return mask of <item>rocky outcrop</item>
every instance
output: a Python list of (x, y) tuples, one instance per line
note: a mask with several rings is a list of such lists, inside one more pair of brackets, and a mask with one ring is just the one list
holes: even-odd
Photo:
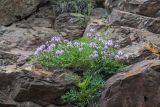
[[(123, 52), (125, 56), (129, 57), (125, 59), (122, 60), (126, 63), (132, 64), (137, 62), (142, 61), (146, 59), (154, 59), (156, 56), (151, 53), (151, 52), (146, 50), (145, 47), (145, 46), (149, 41), (155, 44), (160, 45), (160, 36), (159, 34), (155, 34), (148, 31), (142, 29), (138, 29), (125, 26), (114, 26), (110, 27), (107, 21), (103, 19), (93, 19), (88, 25), (86, 30), (84, 34), (85, 36), (90, 35), (92, 36), (90, 37), (94, 37), (95, 35), (99, 35), (106, 36), (109, 38), (113, 39), (119, 46), (119, 50)], [(95, 31), (92, 31), (93, 30)]]
[(22, 0), (24, 1), (20, 0), (0, 0), (0, 25), (9, 25), (16, 21), (20, 20), (32, 14), (39, 8), (39, 6), (44, 4), (48, 1), (46, 0)]
[(49, 6), (45, 6), (41, 8), (33, 15), (32, 15), (26, 19), (21, 20), (23, 21), (17, 22), (15, 23), (10, 26), (6, 27), (7, 26), (0, 26), (0, 66), (12, 65), (13, 64), (18, 63), (21, 65), (22, 65), (28, 60), (29, 56), (33, 54), (34, 50), (40, 45), (43, 44), (52, 37), (55, 36), (59, 36), (59, 34), (54, 30), (53, 29), (53, 22), (55, 18), (54, 14), (52, 12), (52, 8), (49, 7)]
[(106, 0), (105, 3), (106, 10), (108, 11), (109, 16), (107, 21), (112, 27), (110, 30), (110, 37), (114, 39), (120, 46), (120, 51), (122, 51), (126, 57), (126, 58), (125, 62), (134, 63), (141, 61), (145, 59), (154, 59), (155, 57), (156, 56), (151, 53), (152, 52), (146, 51), (145, 46), (148, 42), (155, 43), (158, 47), (160, 44), (160, 20), (159, 15), (160, 9), (159, 0)]
[[(61, 77), (57, 75), (51, 76), (52, 75), (48, 76), (53, 73), (49, 72), (47, 77), (41, 74), (41, 75), (35, 72), (40, 72), (36, 70), (32, 71), (30, 71), (25, 69), (15, 68), (17, 67), (12, 67), (12, 69), (3, 69), (3, 71), (0, 70), (0, 103), (1, 107), (22, 107), (23, 104), (23, 107), (56, 107), (50, 105), (63, 105), (63, 103), (60, 98), (66, 91), (74, 86), (72, 82), (70, 81), (65, 81), (64, 78)], [(58, 71), (60, 72), (59, 75), (65, 72), (63, 71)], [(12, 66), (8, 67), (11, 68), (11, 67)]]
[(159, 107), (160, 105), (160, 94), (159, 96), (160, 90), (159, 91), (160, 85), (160, 77), (159, 79), (160, 73), (160, 61), (158, 60), (149, 60), (147, 61), (143, 61), (137, 64), (130, 68), (129, 72), (124, 73), (120, 73), (110, 78), (106, 83), (105, 90), (102, 94), (101, 101), (101, 107)]
[(59, 15), (56, 19), (54, 24), (54, 28), (61, 34), (63, 38), (72, 40), (77, 39), (83, 36), (83, 32), (84, 32), (86, 24), (84, 16), (80, 14), (72, 13), (66, 13)]
[(155, 33), (160, 34), (160, 19), (156, 18), (152, 18), (139, 15), (130, 13), (128, 12), (121, 11), (119, 10), (113, 9), (113, 10), (110, 16), (109, 17), (109, 21), (112, 25), (117, 26), (126, 26), (139, 29), (144, 29), (151, 32)]
[(109, 11), (107, 12), (111, 12), (113, 8), (116, 9), (123, 11), (130, 12), (136, 14), (138, 14), (150, 17), (160, 17), (160, 1), (158, 0), (115, 0), (117, 1), (111, 0), (106, 0), (105, 4), (106, 8)]

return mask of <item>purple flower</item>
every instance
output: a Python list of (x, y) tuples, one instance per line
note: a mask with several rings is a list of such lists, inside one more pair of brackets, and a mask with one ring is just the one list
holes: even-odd
[(92, 42), (91, 44), (90, 42), (90, 48), (97, 48), (96, 44)]
[(91, 37), (93, 35), (91, 33), (87, 33), (86, 35), (87, 37)]
[(50, 47), (49, 45), (46, 51), (49, 52), (53, 51), (53, 49), (54, 49), (56, 45), (55, 44), (51, 44)]
[(96, 51), (94, 51), (90, 56), (90, 58), (94, 60), (98, 58), (99, 56), (98, 52)]
[(67, 43), (69, 43), (69, 41), (70, 40), (66, 39), (62, 42)]
[(108, 36), (109, 35), (108, 32), (106, 32), (102, 35), (104, 36)]
[(107, 46), (108, 45), (104, 46), (104, 50), (106, 51), (110, 48)]
[(119, 45), (118, 46), (117, 44), (113, 47), (116, 48), (118, 49), (119, 47)]
[(115, 59), (120, 59), (120, 56), (119, 55), (115, 55)]
[(97, 52), (96, 54), (92, 54), (91, 53), (90, 58), (94, 60), (98, 58), (99, 56), (99, 54)]
[(42, 53), (44, 50), (46, 46), (45, 45), (41, 45), (41, 46), (37, 48), (34, 54), (34, 55), (38, 55)]
[(61, 42), (61, 38), (59, 37), (53, 37), (51, 40), (51, 42), (57, 43)]
[(57, 55), (61, 55), (64, 54), (64, 50), (57, 50), (55, 54)]
[(107, 43), (108, 46), (113, 46), (114, 45), (113, 40), (108, 40)]
[(112, 54), (109, 54), (110, 59), (111, 58), (115, 58), (115, 54), (114, 53), (110, 53)]
[(95, 32), (96, 30), (92, 28), (91, 27), (90, 32)]
[(100, 33), (97, 33), (94, 35), (100, 37), (101, 36)]
[(124, 59), (129, 59), (129, 55), (124, 55)]
[(122, 51), (118, 51), (117, 55), (118, 54), (120, 56), (124, 55), (123, 54), (123, 52)]

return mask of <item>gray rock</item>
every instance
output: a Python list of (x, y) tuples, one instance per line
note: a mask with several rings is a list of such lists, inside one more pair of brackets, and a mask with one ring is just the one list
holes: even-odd
[(16, 21), (20, 20), (30, 15), (38, 9), (40, 5), (41, 5), (47, 2), (47, 0), (22, 0), (24, 1), (20, 0), (0, 0), (0, 25), (9, 25)]
[(152, 17), (160, 17), (157, 15), (159, 10), (160, 10), (160, 1), (158, 0), (106, 0), (105, 5), (105, 6), (109, 13), (112, 12), (113, 9), (116, 9), (124, 11), (133, 13), (138, 14), (145, 16)]
[(83, 33), (85, 29), (87, 22), (85, 22), (84, 16), (80, 14), (70, 13), (65, 13), (60, 15), (56, 18), (56, 20), (54, 26), (55, 29), (61, 34), (63, 38), (67, 39), (71, 39), (72, 40), (77, 39), (83, 36)]
[(160, 34), (160, 19), (156, 18), (145, 17), (140, 15), (134, 14), (127, 12), (122, 11), (114, 9), (109, 17), (109, 21), (112, 25), (119, 26), (126, 26), (135, 28), (140, 29), (145, 29), (151, 32), (155, 33)]

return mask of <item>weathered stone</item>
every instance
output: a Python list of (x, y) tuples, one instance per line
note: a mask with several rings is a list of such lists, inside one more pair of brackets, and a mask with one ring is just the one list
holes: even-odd
[(15, 48), (21, 49), (24, 50), (32, 51), (36, 49), (37, 47), (38, 46), (44, 43), (48, 40), (55, 35), (56, 36), (58, 36), (58, 32), (57, 34), (52, 28), (39, 27), (23, 28), (16, 27), (16, 25), (13, 25), (9, 27), (4, 27), (3, 30), (4, 31), (0, 38), (0, 49), (3, 50), (9, 50)]
[(159, 17), (158, 13), (160, 10), (160, 1), (158, 0), (106, 0), (105, 4), (106, 8), (107, 9), (109, 13), (114, 9), (112, 8), (116, 8), (116, 9), (124, 11), (133, 13), (142, 15), (150, 17)]
[(20, 20), (30, 15), (38, 9), (40, 5), (44, 4), (44, 2), (45, 4), (47, 0), (22, 0), (24, 1), (20, 0), (0, 0), (0, 25), (7, 25), (11, 24), (16, 21)]
[(24, 28), (28, 29), (26, 28), (39, 27), (52, 28), (53, 26), (53, 22), (55, 21), (55, 17), (56, 17), (54, 13), (53, 12), (53, 8), (52, 8), (49, 6), (46, 6), (39, 8), (39, 10), (35, 13), (26, 19), (23, 19), (22, 21), (14, 23), (16, 24), (16, 27), (20, 28)]
[(107, 16), (107, 13), (105, 9), (103, 8), (96, 8), (94, 9), (93, 10), (93, 16), (97, 18), (101, 18)]
[(145, 29), (151, 32), (160, 34), (160, 19), (156, 18), (145, 17), (140, 15), (130, 13), (114, 9), (109, 17), (109, 21), (112, 25), (119, 26), (126, 26), (135, 28), (140, 29)]
[(102, 94), (101, 101), (101, 107), (159, 107), (160, 105), (160, 94), (159, 96), (160, 90), (159, 91), (160, 85), (160, 61), (158, 60), (147, 60), (139, 63), (138, 63), (130, 68), (129, 72), (124, 73), (120, 73), (110, 78), (106, 83), (105, 90)]
[(63, 38), (67, 39), (71, 39), (72, 40), (77, 39), (81, 37), (82, 37), (83, 33), (85, 29), (86, 23), (83, 15), (79, 14), (69, 13), (65, 13), (60, 15), (56, 18), (56, 20), (54, 26), (55, 29), (61, 34)]
[(147, 59), (154, 59), (156, 56), (152, 53), (146, 50), (145, 45), (149, 42), (153, 43), (157, 45), (160, 45), (160, 35), (149, 32), (145, 30), (136, 29), (128, 27), (120, 26), (116, 26), (118, 27), (112, 27), (110, 30), (110, 37), (115, 40), (118, 45), (119, 43), (120, 48), (120, 52), (121, 51), (125, 54), (123, 55), (128, 57), (123, 61), (130, 63), (134, 63)]
[[(12, 72), (4, 71), (0, 71), (0, 101), (5, 102), (6, 105), (13, 104), (11, 103), (16, 102), (15, 104), (20, 106), (17, 107), (22, 107), (22, 105), (25, 107), (32, 107), (30, 106), (34, 105), (34, 107), (41, 107), (47, 106), (52, 104), (56, 104), (60, 105), (64, 104), (61, 101), (61, 97), (66, 91), (72, 87), (73, 87), (73, 83), (70, 81), (65, 81), (63, 77), (61, 76), (50, 76), (38, 75), (35, 73), (31, 71), (27, 71), (22, 69), (18, 71), (15, 67), (14, 69), (13, 67)], [(60, 75), (64, 72), (62, 72), (58, 74)], [(4, 104), (3, 103), (0, 103), (0, 104)], [(8, 106), (11, 107), (13, 106)]]

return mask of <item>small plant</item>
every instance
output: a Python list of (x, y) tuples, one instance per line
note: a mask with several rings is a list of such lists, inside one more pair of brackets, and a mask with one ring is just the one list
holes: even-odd
[(100, 96), (101, 92), (101, 90), (100, 90), (103, 86), (104, 82), (102, 78), (100, 78), (102, 77), (97, 75), (95, 76), (94, 76), (89, 73), (90, 74), (85, 74), (83, 78), (84, 79), (78, 79), (78, 82), (77, 79), (73, 81), (77, 81), (76, 84), (78, 88), (79, 89), (73, 89), (68, 92), (63, 96), (62, 97), (63, 100), (71, 105), (73, 105), (75, 107), (84, 107), (92, 101), (95, 100), (96, 97)]
[(51, 5), (54, 7), (55, 11), (57, 14), (66, 13), (80, 13), (84, 15), (91, 15), (92, 9), (93, 11), (93, 6), (94, 4), (92, 0), (66, 0), (68, 1), (64, 0), (49, 0)]

